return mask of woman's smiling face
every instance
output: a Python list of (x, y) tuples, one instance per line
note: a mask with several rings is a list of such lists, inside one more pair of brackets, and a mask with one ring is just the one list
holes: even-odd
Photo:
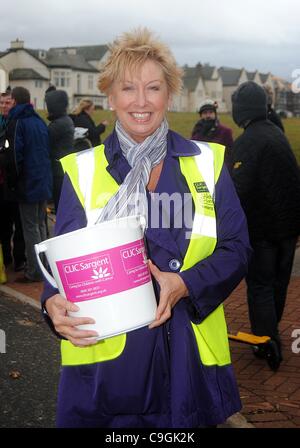
[(124, 80), (114, 82), (109, 95), (109, 103), (112, 109), (115, 110), (117, 117), (124, 129), (132, 139), (139, 143), (155, 132), (157, 128), (161, 125), (170, 102), (170, 97), (167, 85), (163, 71), (157, 63), (151, 60), (147, 60), (144, 64), (133, 72), (126, 70)]

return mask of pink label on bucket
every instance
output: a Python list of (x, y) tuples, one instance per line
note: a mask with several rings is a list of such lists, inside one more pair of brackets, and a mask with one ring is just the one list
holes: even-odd
[(131, 243), (103, 251), (70, 259), (58, 261), (56, 263), (61, 280), (67, 299), (73, 302), (85, 301), (103, 297), (131, 289), (145, 284), (151, 281), (143, 239)]

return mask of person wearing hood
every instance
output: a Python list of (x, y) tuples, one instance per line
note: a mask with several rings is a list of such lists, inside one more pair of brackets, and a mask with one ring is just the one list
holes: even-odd
[(68, 101), (68, 97), (66, 92), (62, 90), (49, 90), (45, 96), (45, 100), (48, 112), (48, 119), (50, 123), (48, 127), (50, 146), (50, 153), (53, 178), (53, 199), (55, 208), (55, 212), (57, 210), (64, 174), (59, 160), (63, 157), (74, 151), (74, 125), (72, 119), (67, 115)]
[(34, 245), (46, 239), (46, 210), (47, 202), (52, 196), (52, 182), (49, 139), (47, 126), (42, 119), (34, 110), (30, 100), (30, 93), (25, 87), (14, 87), (11, 94), (13, 106), (8, 115), (7, 132), (7, 138), (9, 145), (9, 149), (6, 153), (6, 172), (10, 181), (9, 187), (18, 199), (25, 242), (26, 258), (25, 276), (16, 281), (25, 282), (41, 281), (42, 277), (37, 261), (34, 249)]
[(218, 118), (217, 114), (217, 110), (218, 106), (217, 102), (210, 99), (205, 99), (201, 104), (199, 110), (200, 119), (195, 125), (191, 135), (192, 140), (208, 142), (213, 143), (218, 143), (225, 146), (225, 164), (229, 170), (231, 166), (231, 150), (233, 143), (232, 130), (228, 128), (221, 124)]
[(253, 254), (246, 279), (249, 316), (253, 334), (260, 336), (270, 336), (271, 340), (267, 350), (255, 348), (254, 353), (257, 357), (266, 358), (270, 367), (274, 370), (278, 369), (282, 359), (280, 338), (278, 328), (284, 309), (288, 285), (290, 279), (297, 239), (300, 232), (300, 182), (299, 169), (295, 157), (287, 139), (281, 130), (267, 118), (267, 97), (263, 88), (250, 81), (240, 85), (232, 97), (232, 112), (235, 123), (245, 131), (234, 143), (232, 154), (233, 162), (232, 177), (239, 197), (247, 218), (250, 238)]

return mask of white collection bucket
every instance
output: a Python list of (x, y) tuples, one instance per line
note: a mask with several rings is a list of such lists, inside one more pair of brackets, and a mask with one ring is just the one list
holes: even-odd
[[(69, 316), (80, 317), (89, 317), (95, 319), (95, 324), (82, 325), (77, 328), (97, 331), (99, 335), (99, 340), (134, 330), (147, 325), (155, 320), (157, 304), (147, 260), (143, 237), (144, 229), (140, 216), (133, 216), (104, 222), (49, 239), (35, 245), (35, 250), (40, 267), (45, 277), (51, 285), (57, 288), (62, 296), (74, 303), (81, 309), (77, 312), (69, 312)], [(45, 253), (53, 275), (53, 278), (41, 263), (40, 253)]]

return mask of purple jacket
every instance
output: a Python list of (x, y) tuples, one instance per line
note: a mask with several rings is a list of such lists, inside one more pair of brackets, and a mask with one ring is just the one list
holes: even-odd
[[(142, 328), (128, 333), (126, 347), (121, 356), (114, 360), (93, 365), (62, 368), (59, 390), (57, 424), (63, 427), (195, 427), (219, 424), (241, 408), (238, 390), (231, 365), (206, 367), (201, 362), (189, 320), (200, 322), (220, 304), (233, 290), (245, 275), (250, 251), (246, 220), (227, 170), (223, 167), (215, 192), (218, 242), (213, 254), (190, 269), (180, 274), (188, 287), (191, 297), (179, 301), (173, 310), (172, 318), (165, 324), (155, 329)], [(182, 264), (189, 241), (185, 239), (186, 228), (173, 229), (171, 216), (169, 229), (147, 229), (146, 234), (149, 258), (163, 271), (170, 271), (169, 262), (175, 258)], [(168, 148), (161, 175), (155, 192), (176, 193), (184, 194), (190, 192), (180, 171), (178, 157), (199, 154), (200, 150), (195, 144), (170, 131), (168, 135)], [(86, 226), (85, 214), (67, 176), (66, 175), (57, 217), (56, 234), (62, 234)], [(130, 168), (120, 149), (117, 137), (114, 132), (105, 142), (105, 151), (109, 163), (108, 170), (119, 184), (123, 181)], [(41, 303), (57, 291), (46, 283)], [(148, 201), (151, 208), (151, 194), (148, 194)]]
[(233, 145), (233, 141), (232, 130), (225, 126), (220, 124), (218, 120), (216, 126), (212, 128), (212, 130), (207, 133), (203, 132), (202, 124), (200, 119), (196, 124), (192, 132), (192, 140), (196, 140), (198, 141), (218, 143), (225, 146), (225, 162), (228, 169), (231, 170), (231, 150)]

